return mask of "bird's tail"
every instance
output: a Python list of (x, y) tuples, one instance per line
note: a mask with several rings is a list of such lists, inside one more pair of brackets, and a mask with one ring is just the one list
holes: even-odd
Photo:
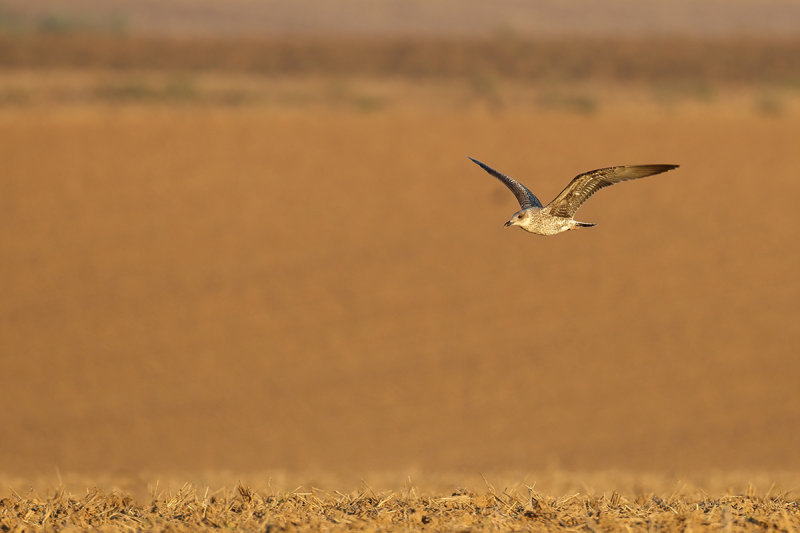
[(580, 227), (591, 227), (596, 225), (595, 223), (579, 222), (577, 222), (577, 226)]

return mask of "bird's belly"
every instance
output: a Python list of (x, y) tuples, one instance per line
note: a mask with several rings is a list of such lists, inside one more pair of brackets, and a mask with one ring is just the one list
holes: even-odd
[(526, 225), (522, 228), (529, 232), (542, 235), (552, 235), (567, 231), (574, 227), (574, 222), (570, 219), (559, 217), (548, 216), (546, 217), (535, 217)]

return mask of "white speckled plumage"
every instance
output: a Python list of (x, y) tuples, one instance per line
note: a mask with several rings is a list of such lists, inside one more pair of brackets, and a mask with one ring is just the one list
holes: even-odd
[(504, 226), (519, 226), (526, 231), (542, 235), (552, 235), (580, 227), (594, 226), (594, 224), (573, 220), (574, 213), (596, 192), (602, 188), (624, 181), (642, 178), (671, 170), (679, 165), (663, 164), (637, 165), (608, 167), (587, 172), (576, 176), (554, 200), (544, 207), (535, 195), (526, 187), (512, 178), (497, 171), (476, 159), (468, 157), (474, 162), (490, 174), (505, 184), (514, 194), (520, 204), (520, 208)]

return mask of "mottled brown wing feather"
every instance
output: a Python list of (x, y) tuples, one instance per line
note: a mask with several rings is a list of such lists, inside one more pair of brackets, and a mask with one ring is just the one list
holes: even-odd
[(514, 179), (495, 170), (483, 163), (473, 158), (468, 156), (469, 159), (478, 165), (491, 175), (495, 177), (505, 184), (514, 194), (520, 204), (522, 209), (533, 207), (542, 207), (541, 203), (535, 195), (523, 185)]
[(567, 218), (572, 218), (581, 205), (587, 201), (592, 195), (602, 188), (624, 181), (642, 178), (664, 172), (678, 167), (678, 165), (654, 164), (650, 165), (620, 166), (598, 169), (578, 175), (568, 185), (545, 209), (550, 215)]

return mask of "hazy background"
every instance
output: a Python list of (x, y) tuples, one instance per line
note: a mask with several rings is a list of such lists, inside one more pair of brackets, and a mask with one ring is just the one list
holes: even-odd
[[(456, 472), (623, 469), (628, 471), (797, 470), (800, 466), (800, 373), (798, 316), (800, 119), (800, 3), (684, 1), (645, 6), (638, 2), (485, 2), (129, 1), (1, 1), (0, 9), (0, 473), (23, 476), (40, 474), (294, 470), (361, 473), (415, 469)], [(600, 192), (578, 215), (598, 226), (546, 239), (501, 227), (518, 206), (508, 190), (466, 159), (469, 154), (523, 181), (547, 202), (578, 172), (615, 164), (676, 163), (677, 171)]]
[(677, 0), (673, 2), (644, 3), (633, 0), (606, 0), (598, 2), (544, 0), (535, 2), (508, 0), (490, 4), (476, 0), (383, 0), (376, 2), (349, 0), (318, 2), (311, 0), (232, 0), (224, 2), (209, 0), (172, 0), (165, 2), (154, 0), (41, 0), (34, 2), (23, 0), (3, 0), (5, 18), (35, 25), (60, 19), (95, 27), (107, 26), (137, 33), (179, 35), (343, 35), (440, 35), (464, 37), (483, 36), (497, 32), (519, 32), (528, 36), (563, 34), (574, 35), (606, 35), (616, 33), (627, 36), (662, 34), (707, 36), (758, 35), (796, 37), (800, 18), (800, 6), (795, 0)]

